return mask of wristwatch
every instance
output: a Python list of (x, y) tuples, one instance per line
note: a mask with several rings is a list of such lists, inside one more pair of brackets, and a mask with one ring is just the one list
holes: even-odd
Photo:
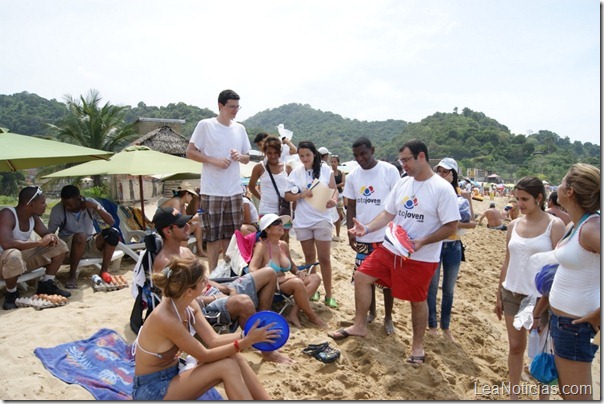
[(290, 190), (291, 193), (295, 195), (299, 193), (300, 191), (300, 190), (297, 186), (293, 186)]

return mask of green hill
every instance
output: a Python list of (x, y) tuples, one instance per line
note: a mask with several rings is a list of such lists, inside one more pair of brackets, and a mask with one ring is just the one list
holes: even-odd
[[(377, 158), (392, 162), (397, 159), (400, 146), (407, 140), (418, 137), (428, 145), (431, 160), (448, 156), (457, 159), (463, 174), (467, 168), (477, 168), (497, 173), (511, 183), (525, 175), (537, 175), (553, 184), (557, 184), (572, 163), (583, 162), (600, 166), (600, 146), (591, 143), (573, 142), (567, 137), (563, 138), (551, 131), (541, 130), (528, 136), (511, 133), (505, 125), (482, 113), (465, 108), (459, 114), (457, 108), (451, 113), (437, 112), (415, 123), (398, 120), (374, 121), (370, 122), (346, 118), (328, 111), (315, 110), (310, 105), (293, 103), (260, 112), (242, 122), (246, 127), (251, 141), (258, 132), (277, 134), (276, 125), (281, 124), (294, 132), (294, 143), (304, 140), (310, 140), (318, 147), (325, 146), (344, 161), (352, 160), (351, 143), (360, 136), (367, 136), (375, 145)], [(68, 112), (63, 103), (55, 100), (47, 100), (34, 94), (24, 92), (11, 95), (0, 95), (0, 126), (9, 128), (12, 132), (30, 135), (48, 135), (45, 123), (54, 123)], [(181, 102), (158, 107), (152, 106), (139, 102), (136, 107), (130, 107), (126, 115), (126, 122), (133, 122), (137, 117), (184, 119), (183, 135), (189, 137), (198, 121), (216, 115), (211, 109), (188, 105)]]

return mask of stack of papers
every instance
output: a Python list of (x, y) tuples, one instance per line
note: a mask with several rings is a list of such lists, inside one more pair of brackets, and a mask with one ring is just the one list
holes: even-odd
[(399, 255), (406, 258), (410, 257), (414, 250), (413, 244), (410, 239), (406, 231), (399, 225), (394, 224), (393, 222), (389, 222), (386, 228), (385, 233), (385, 238), (384, 242), (389, 243)]

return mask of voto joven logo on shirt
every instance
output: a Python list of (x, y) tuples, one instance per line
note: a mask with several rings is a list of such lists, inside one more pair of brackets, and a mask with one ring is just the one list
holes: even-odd
[(419, 204), (417, 198), (415, 198), (412, 199), (407, 196), (405, 196), (401, 202), (406, 209), (412, 209)]
[(369, 198), (375, 191), (372, 185), (368, 186), (363, 186), (360, 188), (360, 192), (362, 196), (362, 197), (356, 199), (357, 204), (370, 204), (381, 205), (381, 199)]

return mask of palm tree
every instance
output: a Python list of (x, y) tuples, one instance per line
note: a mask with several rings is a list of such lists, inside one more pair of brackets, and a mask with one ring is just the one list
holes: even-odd
[[(132, 124), (126, 124), (124, 119), (126, 112), (129, 107), (112, 105), (108, 102), (101, 106), (101, 96), (97, 90), (90, 90), (86, 97), (80, 96), (78, 100), (69, 95), (64, 97), (69, 113), (54, 124), (48, 125), (58, 139), (64, 142), (97, 149), (117, 152), (139, 136), (135, 131)], [(94, 186), (102, 186), (100, 176), (93, 176)], [(58, 167), (53, 167), (54, 172)]]

